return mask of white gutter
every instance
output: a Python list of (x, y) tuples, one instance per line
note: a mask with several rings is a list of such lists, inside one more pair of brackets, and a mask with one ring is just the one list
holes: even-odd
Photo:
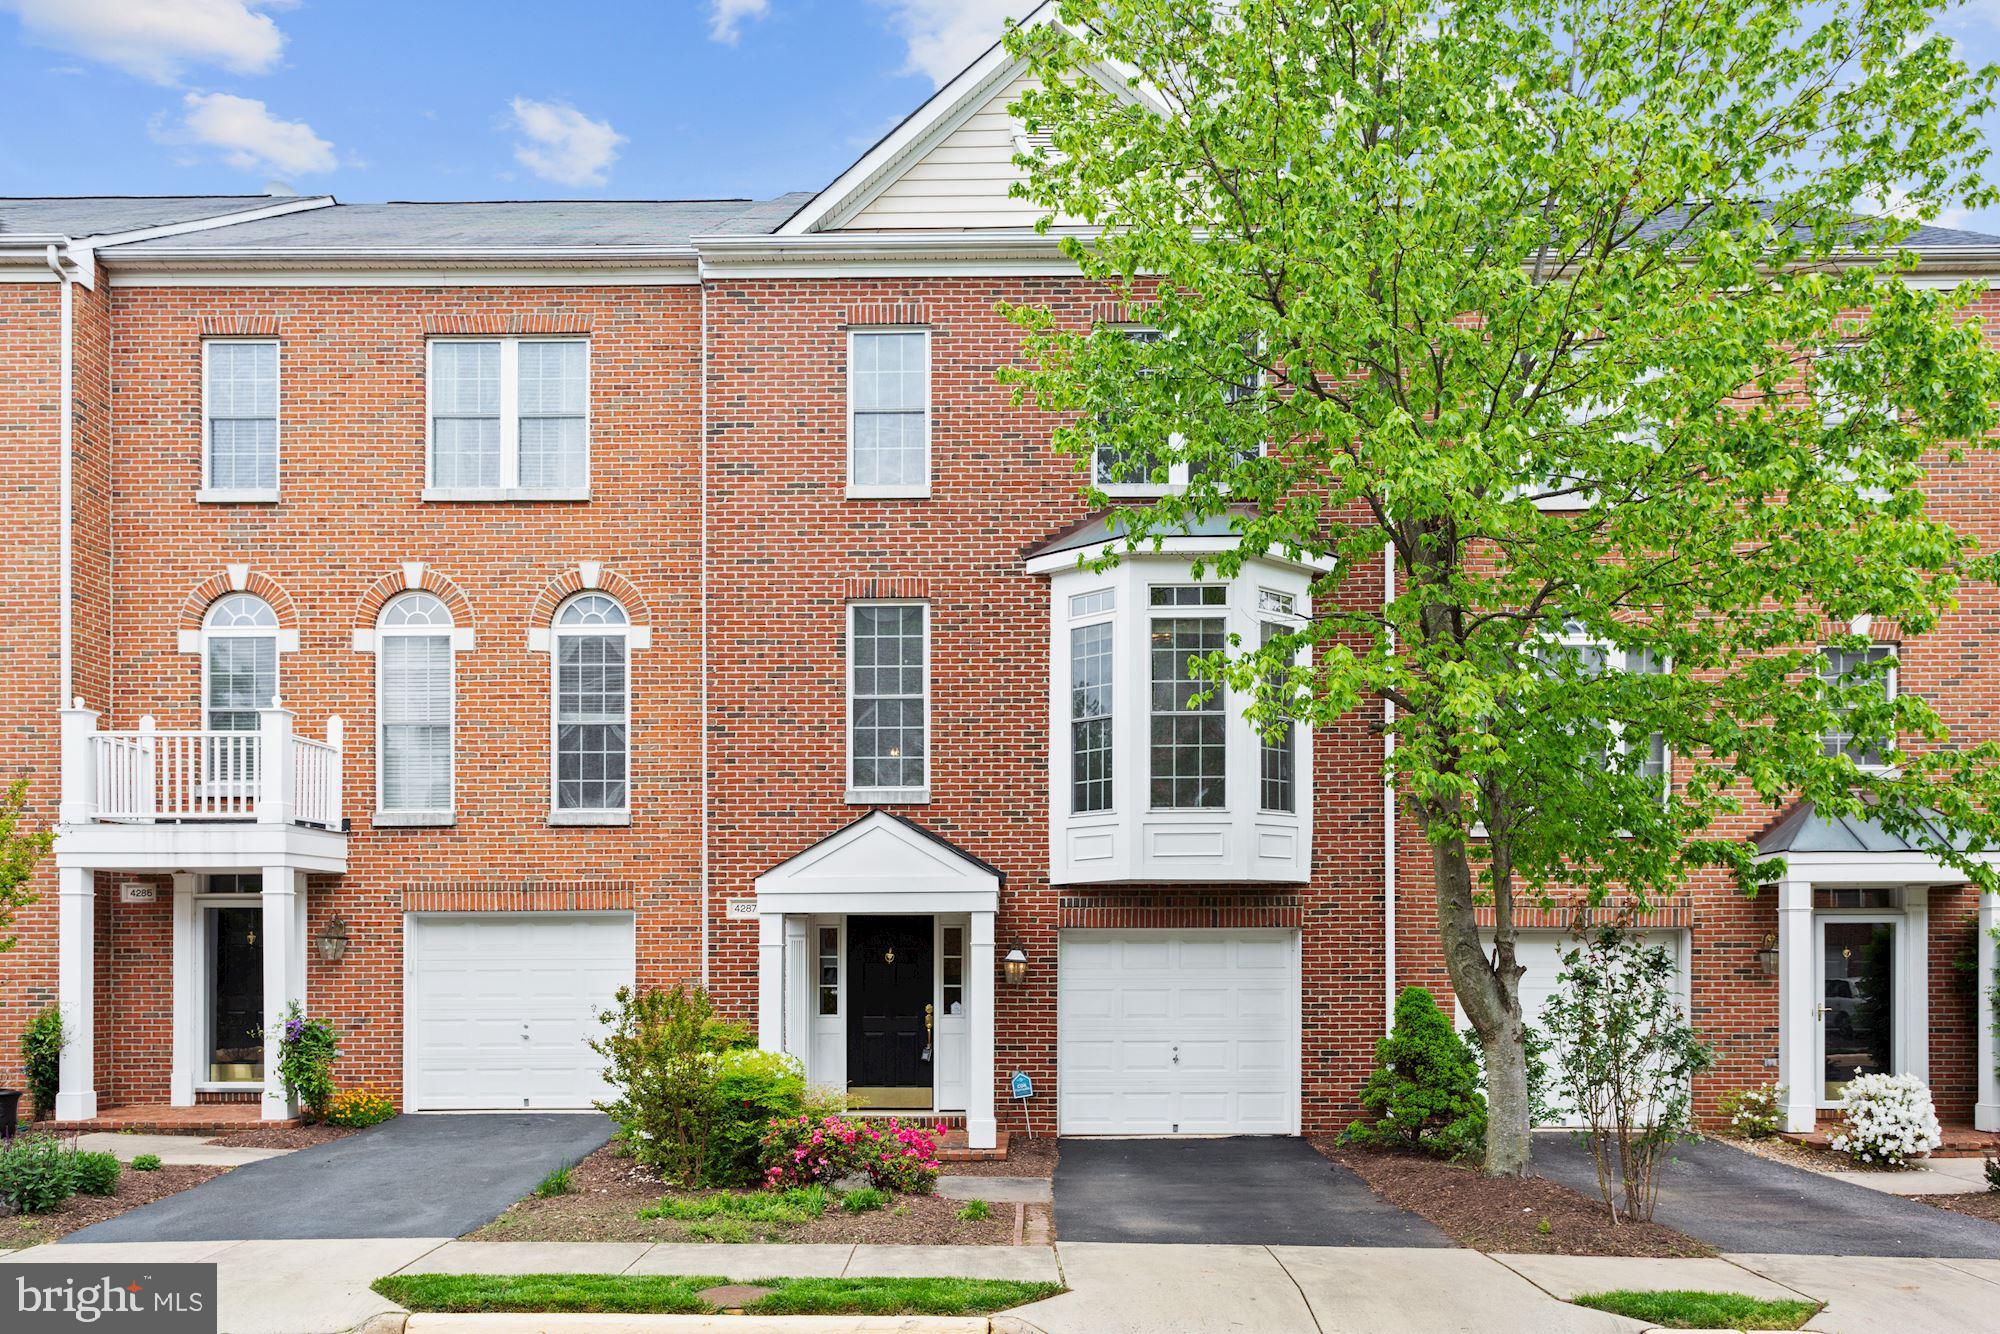
[(63, 264), (61, 247), (50, 243), (46, 248), (46, 260), (60, 284), (59, 357), (59, 663), (58, 709), (70, 707), (73, 700), (74, 670), (72, 645), (74, 612), (73, 539), (73, 493), (74, 477), (72, 416), (73, 410), (73, 280)]
[(700, 778), (697, 787), (700, 803), (698, 876), (700, 909), (700, 982), (704, 992), (709, 988), (711, 916), (710, 801), (709, 675), (710, 663), (708, 581), (709, 553), (709, 494), (708, 477), (709, 437), (709, 300), (707, 283), (700, 284), (701, 351), (697, 362), (700, 379), (700, 441), (698, 449), (699, 520), (698, 551), (698, 645), (699, 665), (698, 710)]
[[(1393, 1031), (1397, 998), (1397, 795), (1394, 780), (1385, 772), (1383, 792), (1384, 866), (1384, 907), (1385, 1033)], [(1396, 596), (1395, 548), (1393, 542), (1385, 542), (1383, 599), (1385, 610)], [(1386, 771), (1395, 756), (1395, 738), (1392, 730), (1395, 714), (1393, 700), (1384, 698), (1384, 758)], [(1393, 630), (1390, 630), (1390, 650), (1394, 650)]]

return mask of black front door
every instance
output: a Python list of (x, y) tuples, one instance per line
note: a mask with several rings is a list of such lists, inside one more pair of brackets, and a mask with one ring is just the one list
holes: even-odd
[(211, 1032), (208, 1079), (219, 1082), (245, 1082), (263, 1078), (263, 955), (259, 940), (262, 922), (261, 907), (253, 905), (209, 907), (211, 948), (209, 997)]
[(928, 1014), (933, 998), (933, 918), (917, 916), (851, 917), (848, 922), (849, 958), (849, 1012), (848, 1083), (854, 1089), (930, 1089), (933, 1083)]

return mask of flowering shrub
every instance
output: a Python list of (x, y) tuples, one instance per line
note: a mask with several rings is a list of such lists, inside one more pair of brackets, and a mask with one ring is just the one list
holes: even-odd
[(1736, 1091), (1721, 1098), (1717, 1109), (1727, 1119), (1728, 1133), (1749, 1139), (1765, 1139), (1777, 1134), (1782, 1125), (1785, 1087), (1767, 1084), (1755, 1088)]
[(325, 1118), (330, 1125), (364, 1129), (384, 1122), (398, 1115), (393, 1102), (387, 1095), (363, 1089), (347, 1089), (336, 1093), (329, 1104)]
[(339, 1054), (339, 1034), (327, 1021), (306, 1018), (295, 1000), (288, 1006), (279, 1047), (278, 1073), (288, 1097), (298, 1103), (305, 1118), (310, 1121), (324, 1121), (333, 1092), (332, 1067)]
[(1942, 1143), (1940, 1128), (1927, 1087), (1915, 1075), (1859, 1074), (1845, 1084), (1840, 1105), (1847, 1128), (1832, 1140), (1831, 1147), (1863, 1163), (1903, 1168), (1912, 1157), (1923, 1157)]
[(749, 1048), (725, 1051), (717, 1059), (716, 1107), (707, 1167), (708, 1180), (716, 1186), (747, 1185), (759, 1180), (763, 1132), (773, 1120), (794, 1117), (804, 1110), (805, 1083), (801, 1063), (791, 1055)]
[(867, 1174), (873, 1187), (905, 1194), (931, 1194), (939, 1171), (936, 1153), (939, 1137), (935, 1131), (894, 1118), (881, 1122), (801, 1115), (772, 1121), (762, 1140), (765, 1185), (775, 1189), (830, 1183), (853, 1173)]

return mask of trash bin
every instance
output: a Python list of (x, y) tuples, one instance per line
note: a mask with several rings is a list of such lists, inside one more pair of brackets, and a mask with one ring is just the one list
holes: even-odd
[(0, 1141), (9, 1141), (14, 1137), (17, 1128), (19, 1103), (23, 1092), (15, 1089), (0, 1089)]

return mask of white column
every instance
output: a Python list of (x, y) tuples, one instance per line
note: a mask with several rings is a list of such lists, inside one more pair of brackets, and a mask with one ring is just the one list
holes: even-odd
[(1896, 1073), (1913, 1074), (1929, 1085), (1929, 996), (1928, 886), (1913, 886), (1903, 890), (1904, 918), (1895, 1002), (1901, 1015), (1897, 1039), (1899, 1067)]
[(194, 1106), (194, 1087), (201, 1061), (200, 1007), (199, 1000), (202, 979), (199, 912), (194, 901), (195, 876), (185, 871), (173, 875), (171, 1004), (172, 1008), (172, 1065), (170, 1073), (170, 1104), (174, 1106)]
[(297, 957), (299, 893), (295, 872), (286, 866), (267, 866), (262, 871), (261, 930), (264, 988), (264, 1086), (261, 1115), (264, 1120), (285, 1120), (297, 1115), (296, 1105), (288, 1098), (278, 1072), (279, 1046), (290, 1002), (304, 1003), (302, 959)]
[(758, 1045), (761, 1049), (775, 1051), (784, 1050), (784, 949), (785, 925), (783, 915), (776, 913), (759, 913)]
[(100, 713), (84, 707), (82, 699), (78, 697), (71, 708), (59, 710), (61, 747), (58, 821), (62, 824), (86, 824), (94, 818), (97, 808), (95, 751), (92, 739), (98, 728)]
[(810, 950), (810, 919), (799, 914), (783, 917), (784, 931), (785, 1017), (784, 1032), (785, 1050), (804, 1062), (810, 1061), (811, 1044), (809, 1027), (813, 1010), (811, 1003), (812, 961)]
[(294, 782), (295, 755), (292, 743), (295, 718), (293, 713), (274, 698), (273, 704), (258, 711), (259, 721), (258, 791), (256, 802), (257, 823), (289, 825), (293, 820), (295, 791)]
[(995, 1112), (995, 913), (974, 911), (971, 915), (966, 966), (966, 1000), (969, 1013), (968, 1035), (969, 1041), (967, 1125), (967, 1146), (976, 1149), (996, 1147), (997, 1127)]
[(1811, 1131), (1815, 1126), (1822, 1075), (1819, 1052), (1820, 1006), (1817, 991), (1818, 961), (1814, 958), (1812, 882), (1786, 878), (1778, 884), (1780, 1083), (1784, 1086), (1783, 1129), (1794, 1132)]
[(1995, 931), (2000, 929), (2000, 894), (1987, 892), (1979, 895), (1978, 927), (1975, 982), (1976, 1004), (1978, 1094), (1975, 1115), (1975, 1128), (1985, 1131), (2000, 1131), (2000, 1071), (1996, 1071), (1996, 1061), (2000, 1061), (2000, 1050), (1996, 1050), (1995, 1023), (1996, 950)]
[(65, 867), (58, 870), (58, 1001), (66, 1040), (60, 1057), (60, 1082), (55, 1111), (58, 1121), (93, 1120), (99, 1113), (94, 1078), (94, 874), (88, 869)]

